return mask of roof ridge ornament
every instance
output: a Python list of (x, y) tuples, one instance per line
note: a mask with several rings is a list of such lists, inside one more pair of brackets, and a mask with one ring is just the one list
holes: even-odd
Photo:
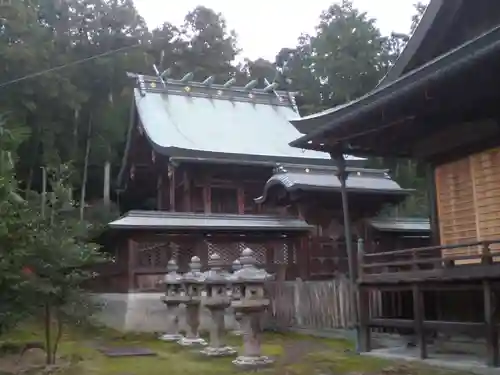
[(258, 84), (258, 80), (254, 79), (254, 80), (249, 81), (244, 87), (245, 90), (250, 91), (254, 89), (257, 85)]
[(236, 78), (233, 77), (231, 78), (223, 84), (224, 89), (225, 88), (229, 88), (233, 86), (236, 82)]
[(143, 75), (137, 75), (137, 82), (139, 87), (139, 91), (142, 98), (143, 97), (146, 95), (146, 87), (145, 80)]
[(194, 73), (193, 72), (189, 72), (183, 76), (180, 80), (181, 83), (186, 83), (190, 82), (193, 78), (194, 77)]
[(276, 82), (270, 83), (267, 78), (264, 78), (264, 83), (265, 81), (266, 87), (262, 90), (267, 93), (268, 93), (272, 91), (280, 103), (282, 103), (284, 99), (278, 94), (276, 90), (279, 86), (280, 85)]
[(211, 87), (213, 84), (215, 80), (215, 78), (213, 75), (208, 77), (201, 83), (204, 85), (208, 87)]
[(168, 69), (166, 70), (162, 73), (160, 73), (156, 65), (157, 64), (153, 64), (153, 69), (156, 75), (160, 80), (164, 88), (165, 87), (166, 89), (166, 85), (167, 86), (163, 76), (165, 73), (170, 74), (166, 72), (168, 71)]

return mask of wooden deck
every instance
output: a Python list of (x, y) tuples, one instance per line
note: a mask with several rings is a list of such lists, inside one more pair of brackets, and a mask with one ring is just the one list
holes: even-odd
[[(486, 342), (487, 364), (492, 367), (500, 366), (499, 333), (499, 325), (495, 315), (498, 295), (500, 291), (500, 240), (467, 242), (455, 245), (429, 247), (368, 254), (362, 253), (363, 246), (358, 246), (359, 337), (361, 350), (369, 352), (371, 347), (370, 333), (373, 328), (385, 328), (410, 329), (416, 336), (421, 358), (428, 358), (427, 350), (426, 333), (437, 331), (477, 335), (482, 333)], [(481, 296), (482, 301), (477, 307), (478, 315), (474, 321), (463, 321), (459, 318), (453, 321), (431, 320), (426, 316), (424, 303), (426, 294), (430, 290), (445, 291), (453, 289), (463, 291), (469, 289)], [(385, 290), (410, 291), (413, 313), (411, 319), (401, 319), (397, 317), (375, 317), (371, 314), (369, 297), (373, 290), (381, 291)], [(468, 301), (461, 295), (462, 304), (478, 302)]]
[(370, 285), (377, 286), (398, 284), (429, 283), (453, 283), (457, 282), (466, 283), (472, 283), (484, 280), (500, 279), (500, 240), (493, 240), (489, 241), (478, 241), (453, 245), (418, 248), (367, 254), (358, 252), (358, 281), (360, 285)]

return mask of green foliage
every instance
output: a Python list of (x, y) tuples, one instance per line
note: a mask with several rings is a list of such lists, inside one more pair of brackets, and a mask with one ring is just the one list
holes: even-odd
[(24, 129), (14, 127), (8, 123), (6, 117), (0, 117), (0, 215), (1, 219), (0, 224), (0, 335), (15, 325), (18, 321), (26, 316), (26, 297), (29, 284), (25, 274), (26, 260), (29, 256), (29, 250), (33, 241), (33, 233), (30, 222), (33, 217), (33, 213), (25, 201), (17, 195), (13, 164), (14, 155), (13, 151), (17, 147), (20, 136), (25, 135)]

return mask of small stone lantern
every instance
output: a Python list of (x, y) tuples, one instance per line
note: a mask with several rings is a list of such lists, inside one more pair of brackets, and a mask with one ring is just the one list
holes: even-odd
[(266, 297), (264, 289), (266, 281), (273, 277), (264, 270), (256, 268), (256, 261), (253, 256), (253, 251), (247, 248), (242, 251), (240, 261), (243, 268), (233, 273), (231, 279), (233, 286), (234, 295), (240, 294), (240, 298), (232, 300), (231, 305), (236, 313), (241, 313), (244, 333), (243, 338), (243, 353), (232, 362), (239, 367), (248, 368), (262, 367), (271, 364), (273, 360), (261, 354), (261, 336), (262, 332), (261, 321), (262, 312), (269, 306), (270, 302)]
[(180, 303), (186, 303), (188, 299), (183, 290), (183, 278), (181, 274), (177, 273), (178, 267), (176, 262), (173, 259), (168, 262), (167, 269), (167, 273), (164, 278), (163, 283), (166, 289), (165, 294), (161, 299), (167, 308), (167, 332), (159, 338), (164, 341), (179, 341), (183, 337), (179, 332), (179, 327), (178, 323), (179, 319), (178, 312)]
[(179, 340), (179, 344), (183, 346), (203, 346), (207, 345), (206, 341), (199, 336), (198, 330), (200, 323), (200, 306), (202, 297), (206, 294), (204, 282), (204, 276), (201, 270), (201, 263), (200, 258), (193, 256), (189, 265), (190, 271), (185, 274), (183, 278), (183, 287), (186, 293), (187, 298), (186, 305), (186, 321), (188, 329), (187, 328), (186, 336)]
[(204, 305), (210, 312), (213, 323), (210, 330), (210, 339), (209, 346), (201, 351), (202, 354), (215, 357), (235, 355), (236, 350), (223, 344), (222, 340), (225, 333), (225, 311), (230, 305), (231, 301), (227, 291), (227, 284), (228, 282), (227, 273), (222, 270), (223, 265), (220, 256), (216, 253), (211, 255), (208, 262), (209, 270), (205, 274), (205, 282), (207, 294), (204, 300)]

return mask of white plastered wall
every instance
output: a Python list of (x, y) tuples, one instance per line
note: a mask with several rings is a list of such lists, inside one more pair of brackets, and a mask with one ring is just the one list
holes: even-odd
[[(121, 331), (144, 332), (161, 332), (165, 331), (167, 322), (166, 306), (161, 302), (162, 293), (105, 293), (101, 294), (93, 294), (94, 299), (101, 304), (102, 308), (96, 316), (97, 321), (104, 325)], [(207, 331), (210, 327), (211, 321), (208, 309), (202, 308), (200, 314), (200, 331)], [(233, 313), (228, 310), (226, 314), (226, 328), (231, 329), (235, 328), (235, 323)], [(185, 306), (181, 306), (180, 311), (180, 329), (184, 331), (186, 326), (184, 310)]]

